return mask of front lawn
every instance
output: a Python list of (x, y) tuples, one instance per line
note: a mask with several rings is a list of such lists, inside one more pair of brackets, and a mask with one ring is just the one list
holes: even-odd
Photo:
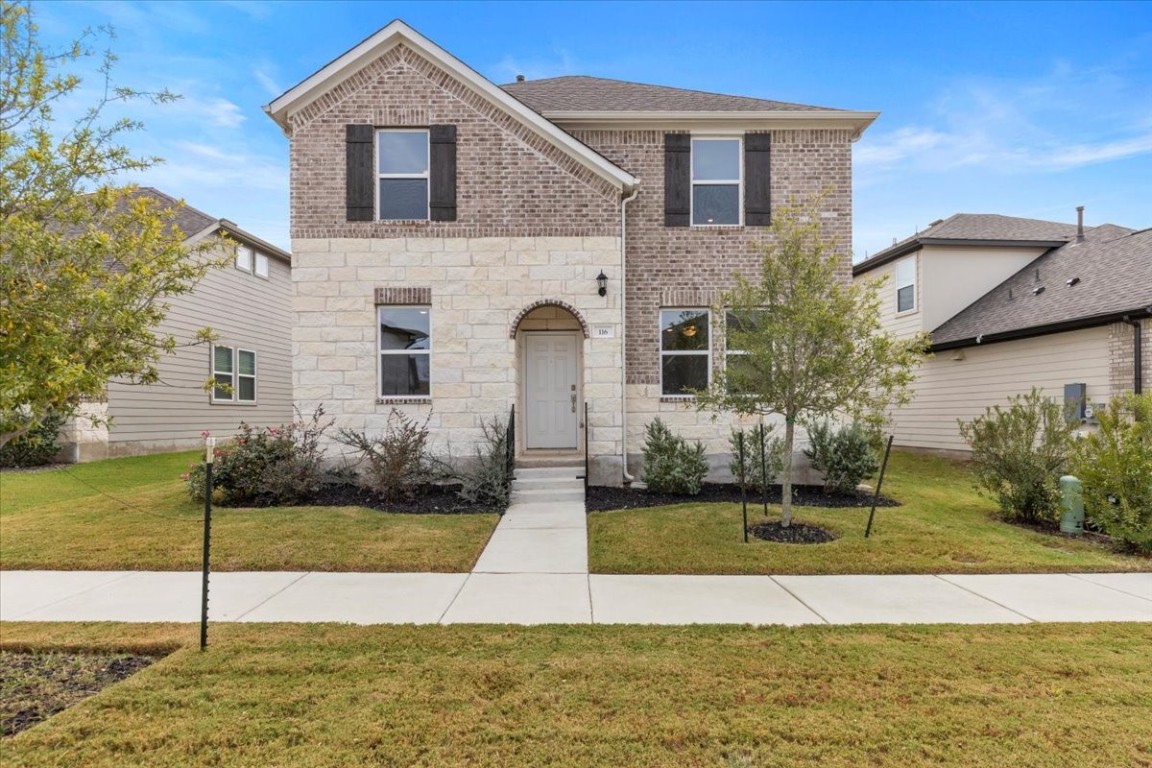
[[(794, 507), (795, 521), (818, 525), (839, 534), (837, 541), (821, 544), (778, 544), (754, 539), (743, 544), (741, 510), (739, 503), (687, 503), (674, 506), (592, 513), (589, 517), (589, 560), (593, 573), (638, 574), (864, 574), (1152, 571), (1152, 558), (1117, 555), (1101, 544), (1039, 533), (997, 520), (995, 504), (974, 491), (969, 475), (961, 464), (936, 457), (894, 451), (883, 486), (883, 494), (903, 502), (901, 507), (878, 507), (871, 538), (863, 538), (869, 508)], [(764, 522), (762, 506), (749, 500), (749, 523)], [(769, 505), (769, 519), (779, 519), (779, 505)]]
[(64, 765), (103, 766), (441, 766), (789, 766), (914, 768), (921, 766), (1080, 768), (1152, 765), (1150, 626), (1113, 624), (964, 627), (819, 627), (754, 629), (735, 627), (356, 627), (325, 625), (215, 625), (207, 653), (196, 650), (194, 626), (6, 624), (2, 640), (6, 650), (49, 649), (149, 652), (150, 638), (162, 653), (182, 631), (184, 647), (127, 680), (3, 743), (5, 768)]
[[(110, 460), (32, 472), (5, 472), (0, 478), (0, 569), (83, 570), (195, 570), (201, 566), (203, 506), (189, 501), (179, 476), (202, 454), (189, 452)], [(390, 514), (359, 507), (279, 507), (252, 509), (216, 507), (213, 512), (212, 567), (224, 571), (266, 570), (428, 572), (466, 572), (470, 570), (498, 521), (498, 515), (426, 515)]]

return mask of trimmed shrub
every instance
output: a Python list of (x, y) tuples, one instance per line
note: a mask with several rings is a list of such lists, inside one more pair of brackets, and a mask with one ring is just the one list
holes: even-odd
[(828, 493), (853, 494), (859, 484), (876, 473), (880, 465), (873, 433), (856, 422), (835, 431), (827, 421), (808, 426), (810, 445), (803, 453), (811, 460), (812, 467), (824, 474), (824, 488)]
[(1086, 515), (1092, 521), (1131, 549), (1152, 553), (1152, 392), (1138, 395), (1128, 392), (1096, 411), (1100, 429), (1075, 443), (1071, 465), (1072, 473), (1082, 481)]
[(1071, 424), (1067, 423), (1062, 405), (1041, 396), (1039, 389), (1033, 388), (1029, 394), (1012, 397), (1006, 410), (997, 405), (987, 409), (984, 415), (970, 422), (958, 421), (961, 434), (972, 449), (976, 485), (997, 501), (1001, 511), (1007, 518), (1026, 522), (1057, 521), (1059, 517), (1059, 477), (1066, 465), (1072, 448)]
[(644, 480), (649, 489), (657, 492), (696, 496), (700, 492), (702, 482), (708, 471), (708, 466), (704, 456), (705, 448), (698, 440), (691, 446), (683, 438), (673, 434), (658, 417), (647, 425), (644, 447)]
[(67, 416), (49, 412), (40, 425), (21, 436), (12, 440), (0, 449), (0, 467), (12, 468), (42, 466), (51, 463), (60, 451), (59, 432), (67, 421)]
[(431, 481), (432, 475), (431, 466), (427, 451), (430, 413), (421, 423), (394, 408), (390, 412), (384, 433), (377, 437), (368, 437), (364, 432), (348, 429), (340, 429), (336, 440), (357, 450), (364, 466), (360, 478), (361, 484), (385, 501), (414, 497), (419, 487)]
[[(729, 440), (732, 457), (728, 468), (738, 483), (743, 476), (746, 485), (761, 494), (774, 484), (783, 465), (783, 439), (771, 436), (775, 427), (759, 423), (746, 432), (733, 429)], [(745, 451), (743, 468), (740, 462), (739, 436), (744, 433), (744, 443)]]
[[(259, 429), (243, 422), (236, 437), (226, 444), (214, 450), (213, 495), (220, 503), (236, 506), (265, 506), (289, 504), (309, 500), (320, 491), (325, 479), (320, 439), (334, 421), (323, 422), (324, 411), (321, 405), (307, 421), (297, 412), (298, 420), (289, 424)], [(184, 477), (189, 495), (195, 501), (204, 501), (204, 465), (196, 464)]]

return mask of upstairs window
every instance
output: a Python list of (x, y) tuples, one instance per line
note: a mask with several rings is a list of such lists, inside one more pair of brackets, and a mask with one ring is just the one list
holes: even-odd
[(719, 225), (739, 225), (742, 199), (741, 140), (737, 138), (693, 138), (691, 153), (692, 175), (692, 224), (696, 226)]
[(254, 268), (254, 272), (258, 277), (267, 278), (269, 275), (269, 264), (268, 257), (265, 253), (255, 252)]
[(427, 220), (429, 209), (429, 136), (427, 130), (379, 130), (377, 134), (377, 174), (378, 182), (377, 211), (379, 220)]
[(711, 365), (710, 354), (709, 321), (710, 312), (706, 309), (665, 309), (660, 312), (661, 331), (660, 336), (662, 395), (668, 396), (691, 395), (690, 390), (704, 390), (709, 386)]
[(245, 246), (238, 246), (236, 250), (236, 257), (235, 262), (237, 268), (244, 271), (251, 272), (253, 268), (253, 250)]
[(916, 279), (917, 265), (915, 256), (909, 256), (896, 264), (896, 300), (898, 313), (913, 311), (916, 307)]
[(430, 397), (430, 306), (378, 306), (379, 328), (380, 379), (380, 396), (384, 398), (393, 397)]

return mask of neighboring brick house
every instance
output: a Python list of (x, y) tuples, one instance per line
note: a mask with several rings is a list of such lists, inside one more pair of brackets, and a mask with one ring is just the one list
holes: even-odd
[[(215, 218), (147, 186), (136, 193), (175, 213), (172, 221), (190, 245), (213, 239), (221, 241), (214, 255), (228, 255), (229, 267), (211, 270), (190, 293), (166, 298), (170, 310), (157, 332), (174, 336), (180, 346), (172, 355), (162, 355), (157, 365), (161, 381), (148, 386), (109, 381), (105, 400), (82, 405), (81, 417), (70, 422), (62, 433), (63, 459), (71, 461), (89, 461), (113, 456), (134, 455), (202, 447), (202, 430), (223, 436), (234, 434), (242, 421), (259, 426), (279, 425), (292, 419), (290, 344), (291, 255), (226, 220)], [(217, 338), (216, 344), (193, 344), (198, 329), (212, 328)], [(209, 377), (228, 384), (227, 388), (204, 390)]]
[(1150, 386), (1147, 362), (1152, 356), (1152, 229), (1136, 231), (1108, 224), (1086, 229), (1081, 225), (981, 214), (957, 214), (853, 267), (857, 281), (888, 276), (881, 313), (884, 326), (904, 336), (921, 331), (931, 332), (933, 357), (921, 364), (913, 401), (894, 413), (895, 444), (944, 451), (966, 451), (956, 420), (970, 421), (992, 405), (1005, 405), (1009, 397), (1029, 392), (1034, 385), (1057, 401), (1105, 401), (1128, 389), (1139, 391)]
[(398, 20), (335, 60), (265, 107), (290, 139), (295, 323), (293, 343), (295, 401), (305, 411), (322, 402), (343, 427), (380, 431), (394, 406), (429, 420), (438, 448), (469, 456), (481, 434), (481, 420), (504, 419), (515, 405), (519, 455), (582, 457), (586, 438), (595, 483), (619, 483), (635, 472), (645, 424), (659, 414), (685, 437), (704, 440), (716, 466), (725, 465), (730, 422), (685, 407), (684, 388), (706, 385), (723, 343), (709, 310), (717, 289), (730, 286), (734, 271), (755, 272), (774, 209), (825, 191), (820, 215), (826, 234), (836, 239), (843, 257), (843, 280), (851, 279), (851, 145), (877, 115), (586, 77), (562, 77), (496, 86)]

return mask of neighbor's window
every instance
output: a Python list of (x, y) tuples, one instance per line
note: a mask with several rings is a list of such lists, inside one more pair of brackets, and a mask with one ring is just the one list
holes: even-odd
[(429, 213), (429, 135), (427, 130), (379, 130), (377, 134), (377, 165), (378, 181), (377, 212), (379, 220), (428, 220)]
[(693, 138), (691, 152), (692, 178), (692, 225), (739, 225), (741, 220), (741, 201), (742, 163), (741, 140), (737, 138)]
[(253, 265), (253, 253), (251, 249), (245, 246), (238, 246), (236, 250), (236, 268), (246, 271), (252, 271)]
[(430, 306), (392, 306), (379, 306), (380, 396), (385, 397), (426, 397), (430, 395)]
[(213, 390), (212, 398), (213, 402), (256, 403), (256, 352), (220, 345), (212, 346), (213, 378), (216, 384)]
[(708, 388), (710, 378), (709, 310), (705, 309), (665, 309), (660, 312), (661, 331), (660, 336), (662, 395), (684, 395), (691, 394), (689, 390)]
[(896, 270), (897, 312), (912, 311), (916, 306), (916, 256), (911, 256), (897, 263)]
[(749, 312), (727, 312), (725, 320), (725, 358), (727, 385), (728, 391), (734, 393), (744, 393), (751, 390), (754, 373), (750, 366), (746, 350), (742, 349), (738, 335), (743, 332), (754, 332), (758, 322), (763, 316), (760, 310)]
[(267, 278), (269, 275), (269, 262), (268, 257), (265, 253), (256, 252), (255, 254), (254, 271), (257, 276)]

